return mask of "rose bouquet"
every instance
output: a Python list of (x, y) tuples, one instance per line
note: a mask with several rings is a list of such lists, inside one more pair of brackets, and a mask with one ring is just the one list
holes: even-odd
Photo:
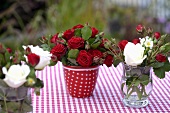
[[(168, 53), (170, 50), (170, 42), (166, 42), (166, 38), (168, 38), (168, 35), (162, 35), (158, 32), (153, 32), (152, 28), (146, 28), (145, 26), (139, 25), (136, 28), (136, 30), (140, 35), (142, 38), (135, 39), (130, 42), (126, 40), (123, 40), (118, 43), (114, 41), (108, 41), (107, 43), (107, 47), (110, 51), (114, 57), (114, 64), (116, 65), (122, 62), (124, 67), (124, 71), (121, 83), (121, 89), (123, 93), (125, 96), (125, 102), (124, 100), (125, 105), (131, 106), (137, 106), (141, 105), (142, 101), (146, 99), (151, 92), (152, 88), (152, 77), (149, 75), (152, 74), (152, 68), (155, 75), (159, 78), (164, 78), (165, 76), (165, 72), (166, 72), (170, 71), (170, 64), (168, 60)], [(139, 103), (135, 102), (134, 101), (139, 99)], [(131, 103), (128, 101), (133, 101), (130, 105), (127, 104)]]
[[(88, 24), (84, 25), (79, 24), (63, 32), (58, 33), (52, 36), (46, 37), (42, 37), (42, 41), (44, 50), (49, 50), (52, 55), (51, 60), (51, 64), (49, 65), (54, 65), (59, 61), (61, 61), (63, 65), (63, 70), (66, 84), (68, 92), (72, 97), (83, 98), (91, 96), (95, 87), (98, 75), (99, 66), (104, 64), (109, 67), (112, 66), (113, 62), (113, 57), (110, 53), (106, 47), (105, 49), (104, 43), (107, 39), (103, 38), (104, 33), (99, 31), (94, 27), (89, 26)], [(78, 89), (80, 90), (75, 90)]]
[(63, 32), (58, 33), (52, 36), (47, 37), (43, 37), (41, 41), (44, 43), (42, 46), (44, 49), (45, 50), (49, 50), (52, 55), (52, 64), (54, 65), (58, 62), (56, 61), (60, 61), (64, 64), (62, 65), (73, 66), (79, 66), (86, 67), (100, 65), (105, 64), (109, 67), (111, 66), (113, 62), (113, 58), (105, 47), (104, 48), (104, 43), (106, 39), (103, 38), (104, 33), (102, 32), (100, 32), (94, 27), (87, 25), (84, 26), (80, 24), (75, 26), (74, 27)]
[(11, 50), (10, 48), (6, 48), (4, 45), (0, 44), (0, 101), (1, 107), (0, 111), (3, 112), (28, 112), (32, 111), (31, 100), (31, 98), (27, 96), (27, 94), (30, 88), (34, 88), (36, 95), (40, 95), (40, 88), (43, 88), (43, 81), (36, 77), (36, 70), (42, 70), (45, 66), (49, 64), (51, 59), (51, 54), (47, 51), (45, 51), (37, 46), (35, 46), (35, 47), (31, 45), (27, 46), (23, 46), (22, 50)]

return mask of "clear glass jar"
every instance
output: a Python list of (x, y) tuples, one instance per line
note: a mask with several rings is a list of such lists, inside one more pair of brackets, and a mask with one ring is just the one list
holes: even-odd
[(31, 90), (30, 88), (23, 86), (17, 88), (13, 88), (9, 87), (8, 86), (1, 83), (0, 88), (0, 112), (8, 112), (13, 113), (18, 112), (25, 113), (29, 112), (30, 113), (33, 111), (32, 105)]
[(149, 102), (148, 98), (151, 93), (152, 89), (153, 89), (152, 76), (152, 68), (147, 66), (143, 67), (136, 66), (136, 67), (125, 65), (127, 64), (123, 64), (124, 69), (123, 71), (123, 75), (121, 81), (121, 89), (123, 96), (123, 100), (122, 100), (125, 106), (137, 108), (139, 108), (147, 106), (149, 103)]

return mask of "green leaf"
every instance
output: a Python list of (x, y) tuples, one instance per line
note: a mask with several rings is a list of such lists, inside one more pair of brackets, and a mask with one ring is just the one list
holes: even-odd
[(92, 31), (90, 27), (88, 26), (84, 26), (81, 30), (82, 36), (84, 40), (88, 40), (91, 36), (92, 35)]
[(129, 77), (126, 81), (126, 85), (130, 86), (130, 84), (131, 86), (134, 79), (133, 75), (132, 77)]
[(30, 72), (28, 76), (27, 77), (27, 78), (31, 77), (30, 78), (36, 79), (35, 70), (33, 67), (30, 67)]
[(147, 85), (149, 82), (149, 75), (143, 75), (139, 77), (140, 82), (144, 85)]
[(61, 61), (63, 65), (67, 65), (67, 58), (66, 57), (62, 57)]
[(46, 44), (42, 44), (41, 46), (44, 51), (50, 51), (52, 49)]
[(49, 66), (53, 66), (57, 64), (57, 62), (52, 61), (51, 59), (50, 62)]
[(68, 57), (72, 59), (76, 59), (78, 55), (79, 51), (78, 49), (71, 49), (68, 53)]
[(67, 58), (70, 62), (77, 66), (78, 65), (75, 59)]
[(140, 80), (136, 80), (134, 84), (134, 86), (138, 86), (140, 84)]
[(91, 45), (92, 49), (94, 49), (98, 48), (98, 47), (101, 43), (101, 41), (98, 41), (98, 42)]
[(170, 52), (170, 42), (168, 43), (167, 43), (164, 45), (165, 49), (163, 52), (165, 53)]
[(114, 60), (113, 64), (116, 68), (118, 65), (121, 61), (122, 60), (117, 59), (115, 60)]
[[(12, 111), (12, 112), (17, 112), (20, 109), (20, 103), (19, 102), (8, 102), (6, 103), (9, 112), (10, 111), (10, 112)], [(3, 108), (4, 110), (5, 108)], [(5, 106), (4, 106), (5, 107)]]
[(155, 75), (159, 78), (164, 78), (165, 76), (165, 72), (166, 72), (170, 71), (170, 64), (167, 60), (167, 62), (165, 62), (163, 66), (159, 68), (153, 68)]
[(44, 86), (44, 85), (43, 81), (38, 78), (37, 77), (36, 83), (33, 85), (36, 87), (43, 88)]
[(157, 77), (161, 79), (165, 77), (165, 70), (162, 68), (158, 68), (154, 69), (154, 72)]
[[(129, 90), (127, 91), (127, 98), (129, 98), (134, 91), (134, 87), (128, 87), (128, 89), (131, 89), (131, 91), (129, 92)], [(129, 93), (128, 93), (129, 92)]]
[(94, 42), (92, 44), (99, 42), (97, 41), (101, 41), (101, 40), (99, 36), (96, 38), (95, 38)]
[(140, 91), (138, 87), (134, 87), (136, 92), (139, 99), (140, 101), (142, 97), (142, 92)]
[(166, 63), (165, 61), (164, 67), (163, 65), (163, 69), (167, 72), (170, 71), (170, 63), (168, 62), (168, 58)]
[(30, 104), (24, 103), (23, 102), (22, 107), (23, 111), (26, 112), (30, 112), (34, 109), (33, 108)]
[(82, 36), (81, 31), (81, 29), (75, 29), (74, 34), (76, 36), (81, 37)]
[(90, 45), (95, 41), (95, 38), (90, 38), (88, 41)]
[(154, 68), (159, 68), (163, 66), (164, 66), (164, 62), (154, 62), (156, 63), (152, 63), (150, 66)]

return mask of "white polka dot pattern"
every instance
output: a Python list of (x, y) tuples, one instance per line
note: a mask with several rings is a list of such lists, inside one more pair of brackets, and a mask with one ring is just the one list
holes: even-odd
[(65, 77), (65, 81), (67, 85), (67, 89), (69, 93), (72, 97), (83, 98), (91, 96), (94, 90), (96, 82), (98, 75), (98, 70), (99, 70), (98, 66), (94, 68), (87, 68), (89, 69), (85, 68), (84, 71), (81, 67), (81, 69), (66, 68), (65, 67), (63, 68)]

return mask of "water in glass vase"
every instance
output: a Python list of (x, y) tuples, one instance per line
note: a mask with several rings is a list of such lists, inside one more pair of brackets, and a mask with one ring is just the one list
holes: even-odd
[(148, 98), (151, 92), (153, 87), (152, 80), (152, 72), (150, 67), (135, 67), (124, 65), (124, 70), (123, 75), (121, 81), (121, 90), (123, 94), (123, 100), (122, 100), (125, 106), (137, 108), (139, 108), (147, 106), (149, 103), (149, 102)]

